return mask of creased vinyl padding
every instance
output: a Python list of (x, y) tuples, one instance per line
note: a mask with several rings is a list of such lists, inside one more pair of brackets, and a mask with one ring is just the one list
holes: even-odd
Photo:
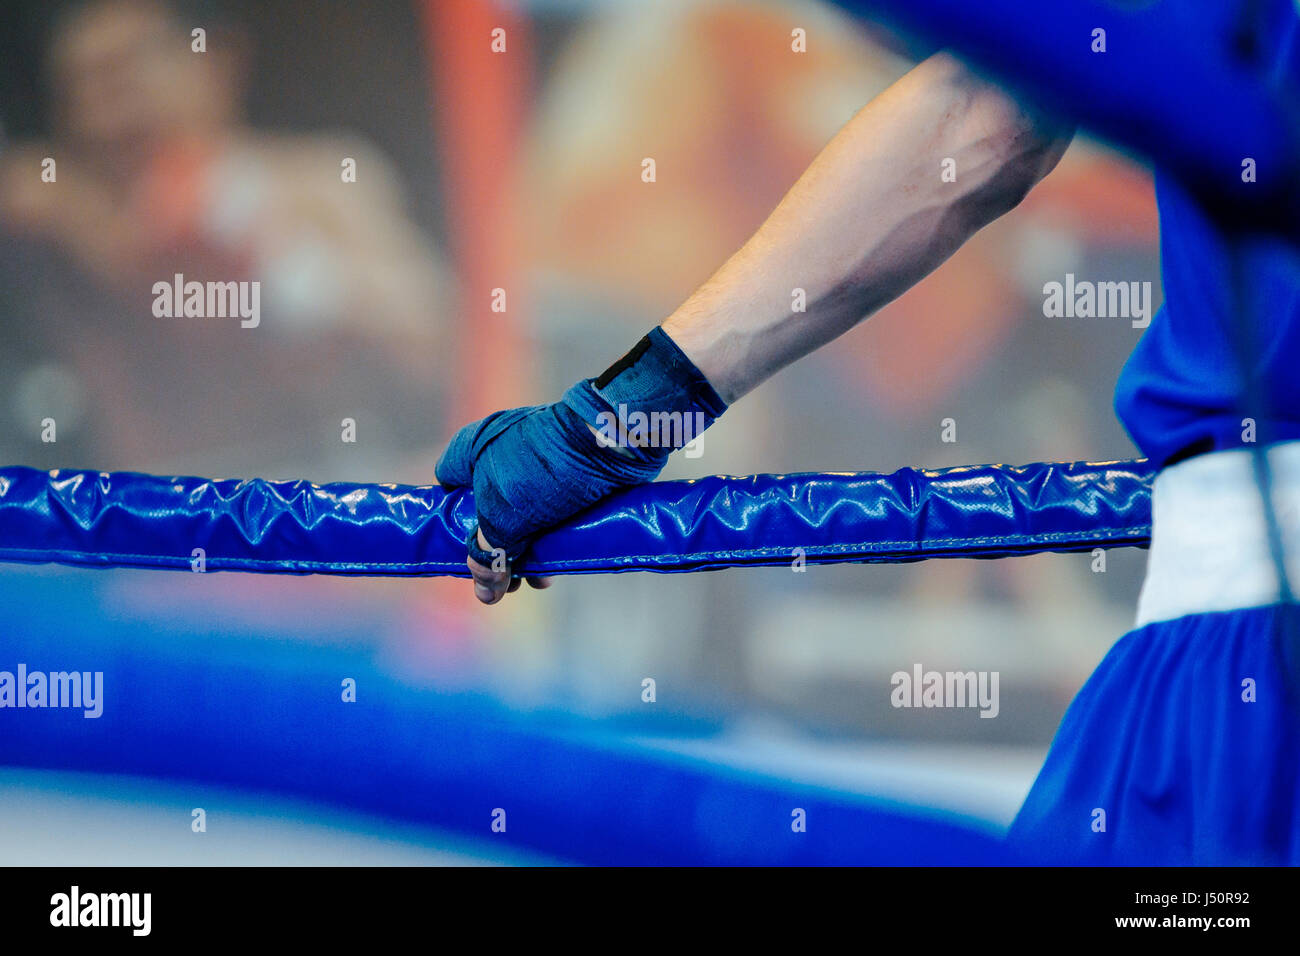
[[(638, 571), (682, 572), (745, 566), (909, 561), (937, 557), (998, 557), (1039, 552), (1148, 545), (1150, 532), (1150, 489), (1155, 470), (1146, 460), (1117, 462), (974, 466), (934, 471), (905, 469), (889, 474), (762, 475), (659, 482), (621, 492), (537, 540), (519, 570), (526, 573), (566, 574)], [(427, 486), (197, 478), (14, 467), (0, 469), (0, 561), (191, 570), (200, 548), (203, 569), (259, 572), (388, 575), (466, 575), (464, 542), (473, 519), (472, 494)]]

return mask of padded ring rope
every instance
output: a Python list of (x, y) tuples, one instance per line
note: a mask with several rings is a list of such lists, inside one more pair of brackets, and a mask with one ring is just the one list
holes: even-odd
[[(902, 469), (892, 474), (850, 473), (713, 477), (648, 484), (620, 492), (537, 540), (516, 570), (521, 574), (550, 575), (636, 571), (687, 572), (747, 566), (918, 561), (938, 557), (995, 557), (1149, 545), (1153, 465), (1132, 461), (970, 466), (939, 470)], [(0, 467), (0, 561), (100, 567), (393, 576), (467, 576), (465, 540), (474, 519), (473, 496), (467, 490), (444, 491), (441, 487), (153, 476), (144, 474)]]

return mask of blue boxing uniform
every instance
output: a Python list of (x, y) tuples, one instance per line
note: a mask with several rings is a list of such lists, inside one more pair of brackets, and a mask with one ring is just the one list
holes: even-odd
[[(1286, 598), (1300, 591), (1300, 247), (1285, 239), (1260, 235), (1230, 239), (1179, 181), (1163, 172), (1157, 175), (1165, 301), (1124, 369), (1116, 391), (1116, 411), (1143, 453), (1162, 466), (1153, 492), (1153, 540), (1135, 629), (1119, 640), (1068, 708), (1049, 755), (1009, 834), (1014, 843), (1053, 863), (1189, 865), (1300, 864), (1300, 616)], [(1271, 62), (1292, 84), (1299, 82), (1300, 17), (1294, 15), (1269, 37)], [(1268, 445), (1275, 514), (1271, 534), (1250, 449)], [(1282, 580), (1270, 541), (1279, 541), (1289, 586)], [(1231, 266), (1233, 249), (1239, 266), (1235, 285)]]

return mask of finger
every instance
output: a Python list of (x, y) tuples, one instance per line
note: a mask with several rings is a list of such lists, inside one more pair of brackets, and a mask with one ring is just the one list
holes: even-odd
[(473, 443), (478, 423), (462, 427), (452, 439), (435, 465), (435, 477), (442, 486), (450, 488), (471, 485), (473, 478)]
[(471, 558), (467, 558), (467, 565), (474, 581), (475, 595), (480, 602), (489, 605), (497, 603), (506, 593), (511, 581), (511, 576), (508, 569), (501, 571), (494, 571), (489, 567), (483, 565)]
[(542, 590), (551, 587), (554, 582), (554, 578), (550, 577), (529, 576), (527, 581), (531, 588)]
[(494, 413), (483, 419), (465, 426), (455, 434), (435, 466), (435, 476), (440, 484), (448, 488), (467, 486), (472, 484), (475, 459), (481, 451), (501, 434), (533, 413), (534, 408), (524, 407)]
[(507, 589), (507, 593), (513, 593), (521, 587), (523, 583), (523, 579), (517, 576), (512, 578)]

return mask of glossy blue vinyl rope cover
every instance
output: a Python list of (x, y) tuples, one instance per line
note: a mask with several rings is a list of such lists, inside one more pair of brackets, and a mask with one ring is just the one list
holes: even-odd
[[(621, 492), (537, 540), (518, 571), (542, 574), (605, 573), (638, 570), (681, 572), (745, 566), (909, 561), (935, 557), (997, 557), (1046, 551), (1074, 551), (1148, 544), (1150, 531), (1150, 488), (1155, 469), (1143, 460), (1118, 462), (972, 466), (945, 470), (904, 469), (889, 475), (862, 473), (714, 477), (653, 483)], [(0, 468), (0, 561), (191, 570), (203, 570), (380, 575), (466, 575), (464, 541), (473, 520), (472, 494), (429, 486), (196, 478), (13, 467)]]

